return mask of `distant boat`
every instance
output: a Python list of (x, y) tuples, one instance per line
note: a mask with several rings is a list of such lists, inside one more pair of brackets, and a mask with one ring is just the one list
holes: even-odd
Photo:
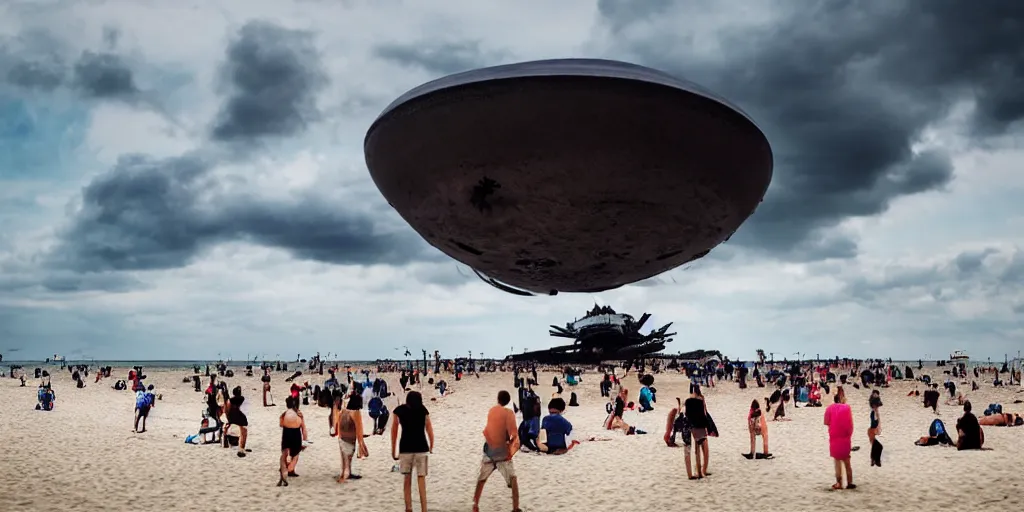
[(951, 362), (956, 363), (965, 363), (969, 362), (970, 358), (966, 352), (961, 350), (955, 350), (950, 356)]
[(54, 362), (61, 362), (65, 361), (65, 357), (58, 354), (54, 354), (52, 360)]

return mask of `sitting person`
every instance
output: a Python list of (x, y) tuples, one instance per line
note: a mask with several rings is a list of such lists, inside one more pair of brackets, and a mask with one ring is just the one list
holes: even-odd
[(958, 438), (956, 444), (958, 450), (981, 449), (984, 443), (984, 433), (976, 416), (971, 412), (972, 408), (970, 400), (963, 405), (964, 414), (957, 422), (956, 427), (958, 434)]
[(645, 432), (627, 424), (623, 419), (623, 415), (626, 409), (633, 409), (633, 404), (628, 402), (628, 389), (622, 386), (613, 404), (609, 404), (609, 415), (606, 419), (604, 425), (607, 430), (622, 430), (627, 435), (644, 434)]
[(572, 430), (572, 424), (561, 415), (566, 409), (566, 402), (560, 398), (555, 398), (548, 403), (549, 415), (542, 419), (537, 444), (539, 452), (558, 455), (566, 453), (579, 443), (578, 441), (569, 441)]
[(821, 390), (816, 382), (810, 388), (808, 395), (807, 405), (813, 407), (822, 407), (821, 397), (822, 395)]
[(522, 449), (530, 451), (541, 451), (537, 444), (540, 433), (540, 406), (538, 401), (534, 400), (530, 400), (526, 406), (532, 408), (532, 411), (523, 410), (524, 419), (520, 424), (518, 428), (518, 433)]
[(939, 419), (934, 419), (929, 428), (929, 435), (921, 438), (914, 443), (918, 446), (950, 445), (950, 446), (955, 444), (950, 438), (947, 433), (943, 422)]
[(638, 398), (639, 406), (639, 412), (646, 412), (654, 410), (654, 408), (652, 404), (653, 400), (653, 394), (648, 386), (642, 386), (639, 393), (639, 400)]
[(932, 411), (937, 413), (937, 406), (939, 401), (940, 395), (939, 391), (937, 389), (937, 384), (935, 384), (932, 389), (926, 390), (923, 394), (923, 403), (925, 408), (931, 407), (934, 410)]
[(222, 434), (223, 430), (219, 422), (215, 422), (213, 426), (210, 425), (210, 418), (207, 416), (203, 416), (198, 434), (201, 444), (211, 444), (220, 442), (219, 435), (217, 434)]
[(646, 374), (639, 378), (642, 385), (639, 395), (639, 412), (646, 412), (654, 410), (653, 404), (657, 401), (652, 387), (654, 383), (654, 376), (650, 374)]
[(1011, 413), (996, 413), (979, 418), (978, 421), (979, 425), (984, 426), (1020, 426), (1024, 425), (1024, 419), (1019, 414)]
[(37, 396), (38, 402), (35, 408), (36, 410), (51, 411), (53, 408), (55, 397), (53, 390), (47, 385), (40, 386)]

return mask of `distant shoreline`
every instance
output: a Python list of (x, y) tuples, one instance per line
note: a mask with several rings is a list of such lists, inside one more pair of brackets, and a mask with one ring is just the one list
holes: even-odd
[[(109, 366), (119, 368), (129, 368), (136, 366), (153, 369), (190, 369), (197, 365), (204, 369), (206, 365), (212, 366), (221, 361), (215, 359), (207, 360), (90, 360), (66, 360), (62, 362), (66, 365), (87, 365), (91, 367), (102, 367)], [(355, 360), (325, 360), (325, 362), (342, 366), (363, 367), (377, 364), (378, 361), (390, 361), (403, 363), (408, 361), (415, 365), (422, 362), (423, 358), (407, 358), (403, 359)], [(61, 362), (37, 360), (5, 360), (0, 363), (0, 367), (19, 366), (28, 368), (33, 367), (59, 367)], [(897, 360), (893, 359), (892, 364), (900, 366), (908, 365), (916, 368), (919, 361), (927, 367), (936, 367), (938, 360)], [(263, 362), (275, 364), (279, 361), (268, 359), (255, 361), (223, 361), (227, 366), (235, 368), (250, 365), (257, 366)], [(308, 362), (308, 358), (306, 363), (292, 360), (280, 360), (280, 362), (301, 370)], [(994, 361), (990, 362), (972, 359), (969, 363), (973, 366), (985, 364), (1001, 365), (1003, 361)], [(742, 360), (748, 364), (754, 362), (753, 358)], [(775, 363), (783, 363), (783, 359), (776, 359)], [(658, 359), (668, 359), (673, 356), (665, 356)], [(491, 358), (486, 358), (482, 360), (490, 362)], [(427, 360), (432, 364), (432, 357)], [(813, 361), (806, 358), (804, 361)]]

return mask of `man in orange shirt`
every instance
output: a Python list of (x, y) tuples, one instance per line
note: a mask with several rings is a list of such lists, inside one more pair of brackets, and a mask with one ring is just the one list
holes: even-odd
[(498, 403), (489, 410), (487, 418), (487, 423), (483, 431), (485, 439), (484, 452), (477, 484), (474, 496), (474, 512), (479, 512), (478, 504), (485, 484), (490, 475), (496, 470), (504, 477), (507, 485), (512, 491), (513, 512), (519, 511), (519, 498), (518, 485), (511, 457), (518, 451), (520, 445), (514, 412), (507, 407), (511, 400), (510, 394), (503, 390), (498, 393)]

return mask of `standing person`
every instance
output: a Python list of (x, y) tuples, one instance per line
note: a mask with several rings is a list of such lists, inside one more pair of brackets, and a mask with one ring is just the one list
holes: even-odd
[[(271, 392), (271, 384), (270, 367), (263, 367), (264, 374), (261, 378), (263, 385), (263, 406), (266, 407), (275, 406)], [(268, 397), (270, 402), (268, 405)]]
[[(146, 387), (142, 387), (136, 393), (136, 397), (135, 416), (133, 432), (142, 433), (146, 432), (146, 420), (153, 404), (154, 395), (146, 390)], [(140, 420), (143, 428), (139, 429)]]
[(706, 405), (699, 386), (694, 386), (690, 397), (684, 403), (685, 415), (690, 425), (690, 429), (693, 440), (696, 445), (695, 450), (695, 467), (698, 479), (710, 475), (707, 470), (709, 461), (708, 428), (710, 424), (707, 413)]
[(512, 459), (519, 448), (518, 430), (516, 424), (515, 413), (507, 407), (511, 400), (510, 394), (503, 389), (497, 396), (498, 403), (489, 410), (485, 427), (483, 433), (485, 440), (483, 448), (483, 457), (473, 500), (473, 512), (479, 512), (479, 502), (486, 482), (490, 475), (496, 470), (502, 475), (507, 485), (512, 491), (513, 512), (519, 512), (519, 489)]
[(279, 470), (280, 474), (280, 479), (276, 486), (288, 486), (287, 477), (299, 477), (295, 472), (300, 453), (304, 448), (304, 444), (307, 440), (307, 431), (303, 415), (299, 410), (299, 399), (290, 395), (286, 400), (286, 411), (280, 415), (279, 423), (282, 429), (281, 454)]
[(229, 447), (227, 436), (227, 430), (231, 425), (235, 425), (239, 427), (239, 434), (238, 457), (245, 457), (247, 451), (252, 451), (246, 449), (248, 423), (246, 414), (242, 410), (242, 405), (245, 400), (242, 394), (242, 390), (240, 386), (236, 386), (232, 391), (232, 396), (228, 401), (226, 407), (226, 417), (227, 421), (224, 427), (224, 432), (222, 435), (222, 441), (224, 448)]
[[(434, 445), (434, 434), (428, 410), (423, 404), (422, 395), (416, 391), (410, 391), (406, 398), (406, 403), (395, 408), (391, 431), (391, 447), (393, 459), (398, 460), (400, 471), (404, 478), (403, 492), (406, 511), (412, 511), (412, 495), (411, 490), (413, 469), (415, 469), (422, 512), (427, 510), (427, 500), (425, 478), (428, 472), (428, 454), (432, 453)], [(401, 433), (401, 439), (399, 442), (399, 429)]]
[(869, 399), (869, 403), (871, 410), (869, 419), (870, 425), (867, 432), (869, 443), (871, 447), (871, 466), (881, 466), (880, 459), (882, 451), (882, 445), (876, 438), (881, 432), (881, 427), (880, 408), (882, 404), (878, 390), (874, 390)]
[(350, 396), (347, 406), (343, 409), (337, 408), (334, 412), (335, 418), (334, 423), (339, 440), (341, 455), (341, 473), (337, 479), (338, 483), (343, 483), (348, 479), (358, 479), (362, 477), (353, 473), (352, 468), (352, 459), (354, 455), (361, 459), (368, 456), (368, 450), (365, 444), (361, 412), (362, 402), (362, 395), (354, 394)]
[(693, 474), (691, 458), (692, 436), (691, 428), (684, 411), (683, 405), (679, 397), (676, 397), (677, 407), (670, 410), (667, 419), (665, 441), (669, 447), (676, 447), (675, 438), (677, 434), (680, 435), (683, 444), (685, 464), (687, 475), (689, 480), (698, 480), (700, 477)]
[(824, 424), (829, 428), (829, 447), (830, 455), (834, 461), (836, 483), (832, 486), (833, 491), (843, 489), (842, 480), (842, 471), (844, 467), (846, 471), (847, 489), (855, 489), (850, 458), (852, 447), (852, 437), (854, 429), (852, 412), (846, 401), (845, 393), (841, 385), (833, 397), (834, 403), (825, 409)]

